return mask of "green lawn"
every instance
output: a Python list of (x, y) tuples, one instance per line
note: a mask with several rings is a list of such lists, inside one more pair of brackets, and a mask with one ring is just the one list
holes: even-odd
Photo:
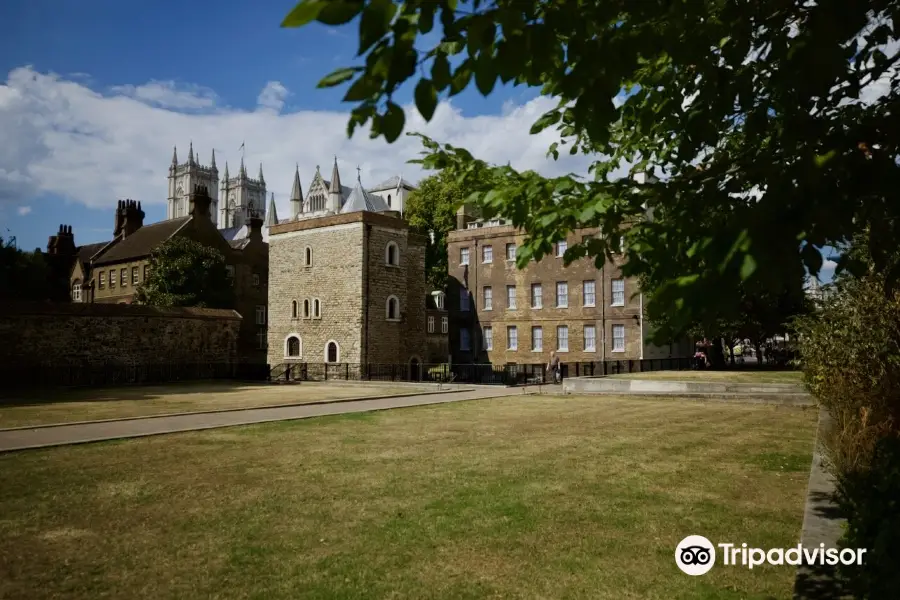
[(704, 577), (682, 575), (674, 563), (674, 546), (688, 534), (768, 548), (798, 543), (816, 420), (814, 409), (608, 397), (518, 397), (304, 420), (4, 454), (0, 458), (0, 598), (287, 598), (496, 598), (687, 599), (790, 598), (794, 572), (788, 565), (747, 570), (717, 566)]
[(681, 381), (703, 381), (727, 383), (763, 383), (786, 384), (802, 384), (802, 371), (751, 370), (714, 371), (709, 370), (661, 371), (652, 371), (636, 373), (626, 373), (613, 375), (609, 377), (633, 379), (659, 379)]

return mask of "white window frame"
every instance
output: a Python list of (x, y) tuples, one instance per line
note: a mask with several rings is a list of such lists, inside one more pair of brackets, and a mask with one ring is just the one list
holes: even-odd
[(513, 263), (516, 259), (516, 253), (517, 247), (515, 243), (506, 243), (506, 260)]
[(267, 338), (267, 330), (264, 328), (257, 330), (258, 349), (263, 350), (267, 349), (268, 345)]
[[(556, 308), (568, 308), (568, 282), (557, 282), (556, 287)], [(562, 290), (563, 294), (560, 293)]]
[(81, 302), (82, 294), (82, 286), (80, 280), (73, 284), (72, 289), (72, 302)]
[[(625, 282), (624, 278), (611, 279), (611, 306), (618, 307), (625, 306)], [(621, 284), (621, 290), (616, 290), (617, 284)], [(621, 297), (617, 297), (620, 293)]]
[(256, 325), (266, 325), (266, 305), (256, 305)]
[(487, 326), (483, 328), (483, 333), (482, 337), (483, 341), (483, 350), (488, 351), (493, 351), (493, 334), (491, 326)]
[(108, 283), (109, 289), (116, 289), (116, 278), (117, 273), (115, 268), (108, 270)]
[(567, 242), (568, 241), (564, 240), (557, 243), (556, 252), (556, 258), (562, 258), (567, 250)]
[(132, 279), (132, 283), (135, 287), (136, 286), (140, 283), (139, 274), (139, 267), (135, 266), (136, 267), (132, 267), (131, 271)]
[(443, 334), (447, 334), (449, 329), (449, 320), (447, 316), (442, 316), (441, 323), (441, 333)]
[(531, 331), (531, 352), (542, 352), (543, 342), (543, 328), (540, 326), (532, 326)]
[(567, 325), (559, 325), (556, 329), (556, 333), (557, 341), (556, 339), (557, 352), (569, 352), (569, 329)]
[(467, 352), (471, 351), (471, 344), (470, 333), (467, 329), (463, 328), (460, 331), (460, 352)]
[[(621, 324), (612, 324), (612, 352), (625, 352), (625, 325)], [(617, 340), (621, 340), (621, 346), (617, 348)], [(617, 336), (620, 331), (621, 335)]]
[(434, 333), (435, 331), (435, 317), (432, 315), (427, 317), (427, 332), (430, 333)]
[[(531, 292), (531, 296), (530, 301), (532, 309), (542, 309), (542, 284), (538, 283), (533, 283), (530, 290)], [(535, 296), (536, 289), (538, 292), (537, 296)]]
[(514, 285), (506, 285), (507, 295), (507, 310), (517, 310), (517, 287)]
[(518, 351), (518, 333), (517, 326), (507, 326), (507, 351)]
[(484, 286), (482, 292), (482, 296), (483, 310), (488, 311), (492, 310), (493, 297), (492, 292), (492, 286)]
[[(584, 352), (596, 352), (596, 325), (585, 325), (583, 329)], [(592, 332), (592, 344), (590, 345), (587, 343), (589, 338), (587, 334), (589, 330)]]
[(470, 260), (469, 253), (469, 247), (460, 247), (460, 266), (468, 265)]
[[(283, 350), (284, 358), (293, 359), (297, 359), (302, 358), (303, 354), (303, 343), (302, 338), (297, 332), (293, 332), (284, 337)], [(295, 356), (289, 356), (289, 349), (288, 345), (289, 341), (292, 337), (297, 338), (298, 342), (298, 354)]]
[[(588, 280), (583, 282), (583, 306), (588, 307), (596, 307), (596, 280)], [(588, 291), (588, 287), (590, 287), (590, 292)]]
[(482, 247), (482, 264), (490, 264), (493, 262), (493, 258), (492, 245), (486, 245)]
[(104, 289), (105, 287), (105, 279), (106, 275), (104, 271), (99, 271), (97, 278), (98, 282), (98, 289)]
[[(394, 295), (389, 295), (386, 301), (385, 310), (385, 320), (393, 322), (398, 322), (401, 320), (400, 313), (400, 302), (398, 297)], [(396, 315), (391, 318), (390, 311), (392, 300), (395, 304), (396, 310)]]
[(120, 268), (120, 279), (119, 277), (120, 288), (127, 287), (128, 283), (128, 268)]

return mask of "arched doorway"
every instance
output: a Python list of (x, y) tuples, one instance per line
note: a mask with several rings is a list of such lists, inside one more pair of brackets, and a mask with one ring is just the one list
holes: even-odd
[(422, 376), (421, 361), (416, 357), (412, 357), (409, 362), (409, 373), (408, 373), (410, 381), (421, 381)]

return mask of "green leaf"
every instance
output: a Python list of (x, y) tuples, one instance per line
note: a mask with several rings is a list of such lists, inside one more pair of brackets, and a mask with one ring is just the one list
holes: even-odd
[(756, 260), (749, 254), (745, 254), (744, 257), (740, 272), (740, 276), (742, 280), (746, 280), (756, 271), (757, 265)]
[(431, 72), (433, 83), (436, 89), (440, 91), (445, 89), (449, 85), (451, 80), (450, 65), (446, 55), (442, 52), (438, 52), (435, 57), (432, 66)]
[(357, 16), (363, 8), (363, 4), (361, 1), (345, 0), (332, 0), (324, 4), (326, 5), (319, 10), (316, 20), (324, 24), (334, 26), (345, 24)]
[(342, 83), (352, 78), (354, 74), (362, 69), (359, 67), (351, 67), (349, 68), (341, 68), (334, 71), (322, 79), (317, 85), (318, 88), (324, 88), (333, 87)]
[(344, 102), (355, 102), (373, 99), (381, 92), (382, 81), (368, 74), (364, 74), (352, 84), (343, 99)]
[(487, 97), (493, 89), (495, 84), (497, 75), (494, 70), (493, 65), (489, 57), (482, 55), (475, 61), (475, 79), (476, 87), (483, 96)]
[(371, 0), (363, 11), (360, 23), (360, 44), (358, 56), (362, 55), (377, 42), (388, 33), (392, 21), (397, 11), (397, 6), (390, 0)]
[(281, 24), (281, 27), (290, 28), (300, 27), (316, 19), (321, 10), (329, 3), (323, 0), (303, 0), (295, 6), (295, 7), (284, 19)]
[(430, 121), (435, 111), (437, 104), (437, 93), (431, 80), (422, 78), (416, 86), (414, 94), (415, 102), (417, 108), (426, 121)]
[(383, 116), (381, 125), (382, 131), (387, 142), (392, 143), (398, 138), (403, 129), (405, 121), (405, 115), (401, 107), (392, 102), (388, 102), (386, 112)]
[(544, 129), (559, 122), (561, 115), (560, 111), (557, 109), (549, 111), (540, 117), (532, 126), (530, 132), (533, 135), (538, 133)]
[(837, 150), (833, 149), (827, 153), (823, 155), (815, 155), (815, 163), (817, 167), (822, 167), (833, 159), (837, 154)]
[(451, 84), (450, 93), (451, 96), (459, 93), (467, 87), (472, 77), (472, 59), (466, 59), (456, 70), (453, 76)]

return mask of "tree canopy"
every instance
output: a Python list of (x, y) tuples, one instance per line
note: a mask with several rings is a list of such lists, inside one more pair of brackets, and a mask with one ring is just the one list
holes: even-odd
[(175, 237), (165, 242), (155, 249), (151, 255), (149, 275), (137, 290), (136, 299), (139, 303), (164, 307), (234, 308), (234, 295), (232, 278), (228, 273), (224, 256), (217, 250), (187, 237)]
[[(683, 329), (725, 301), (743, 280), (780, 295), (799, 269), (817, 274), (823, 265), (821, 247), (842, 245), (869, 227), (869, 254), (891, 288), (900, 280), (900, 263), (889, 253), (900, 233), (897, 132), (899, 128), (897, 52), (888, 51), (900, 25), (900, 0), (716, 0), (670, 1), (410, 0), (397, 5), (389, 0), (304, 0), (284, 19), (283, 26), (298, 27), (315, 20), (334, 27), (359, 21), (359, 64), (342, 68), (321, 79), (320, 88), (349, 84), (344, 100), (354, 104), (347, 133), (368, 124), (371, 136), (393, 141), (404, 131), (405, 115), (393, 95), (409, 81), (418, 111), (429, 121), (439, 101), (472, 86), (487, 97), (499, 83), (533, 87), (559, 104), (534, 122), (532, 133), (555, 127), (559, 137), (547, 150), (556, 159), (562, 150), (594, 159), (588, 176), (547, 177), (506, 166), (487, 165), (466, 151), (424, 138), (423, 166), (444, 170), (468, 191), (485, 216), (501, 213), (529, 235), (518, 256), (520, 266), (551, 251), (553, 242), (575, 227), (599, 227), (604, 235), (568, 248), (565, 261), (592, 255), (600, 265), (610, 253), (609, 242), (625, 227), (626, 275), (648, 277), (656, 286), (647, 307), (649, 317), (666, 315), (669, 326), (658, 331), (660, 339)], [(422, 38), (440, 26), (435, 44), (421, 50)], [(860, 268), (850, 257), (841, 257), (837, 269)], [(484, 168), (492, 175), (482, 182), (472, 177)], [(637, 173), (652, 173), (656, 178), (635, 178)]]
[[(10, 241), (5, 241), (0, 236), (0, 300), (33, 301), (43, 301), (51, 299), (54, 293), (53, 285), (54, 281), (53, 274), (39, 249), (34, 252), (26, 252), (19, 249)], [(67, 282), (63, 282), (62, 291), (66, 292), (68, 287)]]

